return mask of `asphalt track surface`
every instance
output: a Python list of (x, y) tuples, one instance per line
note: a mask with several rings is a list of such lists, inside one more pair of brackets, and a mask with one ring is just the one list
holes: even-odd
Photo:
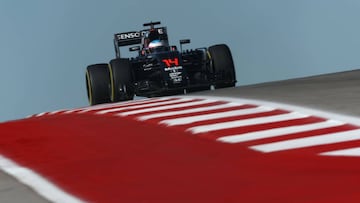
[(240, 87), (231, 89), (222, 89), (215, 91), (199, 93), (202, 95), (229, 96), (233, 97), (248, 98), (285, 103), (319, 109), (342, 114), (360, 116), (360, 108), (358, 108), (360, 99), (360, 70), (352, 70), (354, 71), (349, 71), (310, 77), (280, 81)]
[[(0, 153), (17, 162), (21, 166), (29, 167), (54, 182), (61, 188), (75, 196), (87, 201), (104, 202), (281, 202), (358, 202), (360, 198), (358, 186), (360, 166), (358, 157), (326, 157), (317, 155), (324, 149), (298, 150), (293, 152), (261, 153), (243, 146), (225, 144), (213, 141), (217, 137), (201, 134), (204, 139), (198, 139), (193, 136), (184, 136), (184, 130), (180, 128), (163, 128), (149, 139), (143, 135), (159, 129), (154, 125), (136, 122), (126, 118), (114, 118), (110, 116), (97, 117), (93, 114), (75, 115), (70, 112), (69, 115), (55, 116), (39, 115), (35, 118), (3, 123), (0, 127), (2, 138), (0, 142)], [(359, 117), (360, 113), (358, 106), (360, 99), (360, 70), (305, 78), (197, 93), (192, 95), (244, 98), (275, 102)], [(48, 202), (29, 187), (20, 183), (5, 173), (0, 173), (0, 202)], [(359, 123), (346, 123), (332, 130), (338, 132), (357, 130)], [(310, 116), (312, 118), (298, 118), (305, 123), (320, 122), (321, 117)], [(360, 146), (359, 141), (344, 144), (349, 148)], [(270, 110), (272, 115), (282, 115), (283, 109)], [(115, 125), (117, 130), (121, 129), (121, 137), (113, 131)], [(108, 154), (105, 160), (100, 154)], [(76, 128), (74, 129), (74, 117), (76, 117)], [(340, 146), (335, 145), (329, 148), (335, 149)], [(192, 129), (202, 131), (200, 127)], [(99, 140), (99, 134), (105, 136)], [(119, 160), (115, 164), (110, 160)], [(97, 148), (86, 148), (93, 145)], [(146, 142), (138, 141), (146, 138)], [(112, 169), (104, 173), (104, 169)], [(1, 160), (0, 165), (5, 165)]]

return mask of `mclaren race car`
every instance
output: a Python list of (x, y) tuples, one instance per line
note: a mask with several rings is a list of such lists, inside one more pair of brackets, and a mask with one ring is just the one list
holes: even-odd
[[(180, 50), (175, 46), (169, 44), (166, 27), (154, 27), (161, 22), (151, 22), (143, 24), (146, 29), (139, 31), (120, 33), (114, 34), (114, 42), (116, 57), (108, 63), (89, 65), (86, 71), (86, 79), (87, 93), (90, 105), (103, 103), (124, 101), (133, 99), (134, 95), (146, 97), (150, 97), (179, 94), (196, 91), (207, 90), (212, 86), (215, 88), (234, 87), (236, 82), (235, 70), (231, 52), (228, 46), (224, 44), (220, 44), (204, 48), (200, 48), (188, 50), (182, 50), (183, 44), (191, 43), (189, 39), (180, 40)], [(120, 54), (120, 47), (126, 46), (137, 45), (129, 47), (129, 51), (138, 52), (137, 56), (133, 58), (122, 58)]]

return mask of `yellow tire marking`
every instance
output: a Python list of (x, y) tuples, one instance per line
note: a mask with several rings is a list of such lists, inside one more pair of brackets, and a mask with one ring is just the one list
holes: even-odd
[(110, 76), (111, 92), (110, 98), (113, 103), (115, 99), (115, 91), (113, 73), (112, 68), (110, 64), (108, 64), (108, 65)]
[(93, 95), (92, 91), (92, 87), (90, 77), (89, 71), (86, 71), (87, 82), (88, 92), (88, 98), (90, 105), (93, 105), (92, 98), (92, 93)]

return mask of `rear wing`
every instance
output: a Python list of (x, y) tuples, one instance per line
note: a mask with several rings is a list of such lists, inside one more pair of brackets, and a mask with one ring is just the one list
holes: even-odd
[[(155, 29), (158, 33), (161, 39), (166, 40), (168, 40), (167, 31), (166, 27), (161, 27), (157, 28), (152, 28), (139, 31), (133, 31), (121, 33), (114, 34), (114, 44), (116, 56), (118, 58), (120, 58), (120, 48), (118, 47), (133, 45), (142, 43), (142, 39), (145, 34), (151, 29)], [(154, 22), (156, 23), (152, 23), (144, 24), (144, 26), (149, 24), (150, 25), (157, 25), (158, 22)]]
[(114, 38), (117, 43), (118, 46), (126, 46), (136, 44), (140, 44), (141, 42), (141, 38), (144, 33), (143, 32), (135, 31), (131, 31), (133, 32), (118, 33), (114, 35)]
[(117, 59), (118, 58), (120, 58), (120, 52), (119, 47), (124, 46), (132, 45), (137, 44), (141, 44), (142, 36), (143, 36), (145, 32), (143, 31), (132, 31), (130, 32), (120, 33), (114, 34), (114, 45)]

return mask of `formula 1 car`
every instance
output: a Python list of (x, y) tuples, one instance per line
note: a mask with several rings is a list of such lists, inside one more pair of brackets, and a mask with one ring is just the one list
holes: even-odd
[[(175, 46), (170, 46), (168, 40), (167, 27), (154, 27), (161, 22), (144, 23), (144, 27), (151, 27), (140, 31), (120, 33), (114, 34), (114, 43), (116, 58), (112, 60), (108, 63), (89, 65), (86, 71), (86, 79), (87, 93), (90, 105), (113, 102), (132, 100), (134, 95), (148, 97), (171, 95), (204, 90), (209, 90), (212, 85), (215, 88), (234, 87), (236, 82), (235, 70), (231, 52), (227, 45), (223, 44), (214, 45), (207, 48), (200, 48), (188, 50), (182, 50), (182, 45), (190, 43), (189, 39), (180, 40), (180, 50)], [(138, 45), (130, 47), (129, 51), (138, 52), (138, 56), (131, 58), (121, 58), (120, 51), (120, 47), (132, 45)]]

